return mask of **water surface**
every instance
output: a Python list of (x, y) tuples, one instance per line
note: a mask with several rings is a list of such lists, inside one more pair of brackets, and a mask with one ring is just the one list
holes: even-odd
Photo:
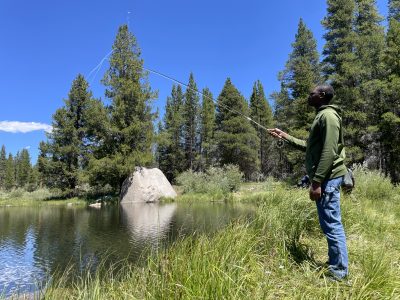
[(184, 236), (202, 233), (212, 234), (224, 227), (231, 221), (240, 217), (251, 218), (252, 214), (252, 207), (248, 206), (219, 203), (198, 203), (192, 204), (168, 203), (166, 204), (127, 204), (119, 206), (107, 206), (100, 209), (69, 206), (29, 207), (0, 207), (0, 295), (8, 296), (14, 293), (29, 293), (37, 290), (38, 286), (42, 286), (54, 272), (64, 270), (67, 266), (74, 265), (77, 272), (90, 266), (95, 267), (98, 262), (106, 259), (111, 262), (126, 259), (137, 264), (143, 263), (144, 259), (152, 249), (167, 247), (180, 236)]

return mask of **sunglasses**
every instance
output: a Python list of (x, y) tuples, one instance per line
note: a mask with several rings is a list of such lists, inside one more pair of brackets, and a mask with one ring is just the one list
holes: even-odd
[(318, 94), (322, 95), (323, 96), (327, 95), (326, 94), (325, 92), (311, 92), (310, 95), (311, 96)]

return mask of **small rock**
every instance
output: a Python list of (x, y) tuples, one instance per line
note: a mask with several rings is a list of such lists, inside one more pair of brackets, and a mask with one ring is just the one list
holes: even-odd
[(90, 206), (88, 207), (97, 208), (101, 208), (101, 203), (93, 203), (88, 205)]

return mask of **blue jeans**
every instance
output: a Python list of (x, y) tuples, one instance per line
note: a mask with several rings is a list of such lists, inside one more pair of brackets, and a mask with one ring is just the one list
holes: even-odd
[(340, 188), (343, 178), (342, 176), (325, 181), (322, 185), (322, 194), (320, 199), (316, 203), (321, 228), (327, 239), (329, 260), (328, 261), (329, 267), (328, 267), (333, 276), (339, 279), (342, 279), (348, 275), (348, 256), (345, 233), (341, 220), (340, 201)]

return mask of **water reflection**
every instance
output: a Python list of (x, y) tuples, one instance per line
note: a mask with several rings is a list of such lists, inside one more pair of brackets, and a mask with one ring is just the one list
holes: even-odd
[(227, 224), (233, 219), (243, 216), (247, 217), (251, 215), (251, 208), (247, 206), (242, 207), (223, 204), (178, 204), (174, 203), (162, 204), (142, 204), (136, 203), (106, 207), (99, 210), (87, 208), (67, 207), (0, 207), (0, 295), (7, 296), (16, 292), (31, 292), (51, 274), (57, 271), (62, 271), (69, 265), (74, 264), (77, 271), (85, 269), (90, 262), (95, 267), (97, 262), (102, 260), (106, 257), (111, 262), (126, 258), (135, 263), (142, 263), (147, 250), (169, 245), (179, 236), (191, 235), (195, 233), (207, 233), (211, 234)]
[(136, 244), (146, 242), (148, 243), (157, 244), (160, 239), (167, 237), (171, 226), (171, 222), (177, 208), (177, 204), (175, 203), (168, 204), (142, 203), (129, 203), (121, 205), (122, 216), (121, 217), (122, 221), (127, 227), (131, 235), (131, 243)]

